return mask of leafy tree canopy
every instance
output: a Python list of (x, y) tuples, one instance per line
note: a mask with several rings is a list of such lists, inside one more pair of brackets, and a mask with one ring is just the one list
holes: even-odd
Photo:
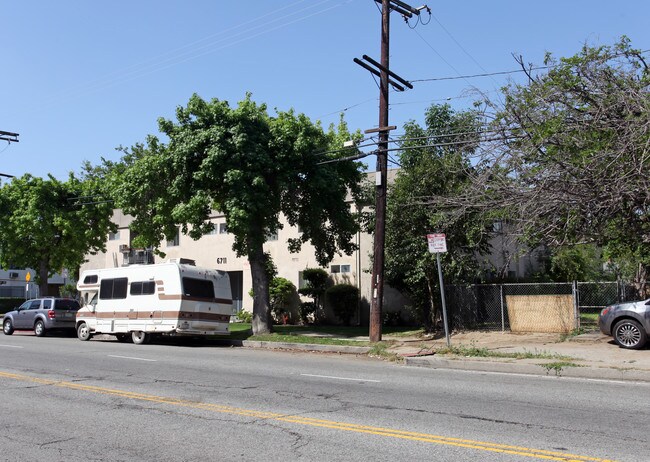
[(650, 128), (649, 72), (643, 53), (633, 48), (626, 37), (613, 46), (585, 46), (573, 57), (557, 59), (548, 53), (544, 63), (547, 70), (537, 69), (517, 58), (528, 79), (524, 84), (511, 83), (497, 101), (486, 101), (487, 107), (493, 110), (493, 124), (489, 127), (492, 141), (481, 144), (482, 157), (476, 161), (478, 174), (473, 177), (473, 187), (452, 201), (432, 201), (452, 205), (457, 210), (477, 208), (508, 211), (510, 231), (522, 236), (529, 245), (543, 244), (553, 246), (593, 243), (603, 248), (604, 255), (614, 261), (633, 257), (637, 265), (637, 280), (644, 279), (650, 260), (650, 187), (648, 175)]
[(28, 175), (14, 179), (0, 188), (0, 263), (4, 269), (13, 266), (37, 269), (41, 295), (48, 295), (47, 286), (48, 277), (64, 268), (76, 271), (83, 262), (86, 254), (105, 250), (106, 235), (115, 228), (110, 220), (112, 213), (112, 204), (106, 202), (98, 203), (88, 198), (96, 192), (96, 183), (90, 179), (83, 181), (71, 174), (65, 183), (50, 176), (46, 180)]
[(176, 120), (159, 119), (159, 129), (169, 141), (165, 143), (150, 135), (146, 143), (134, 146), (122, 159), (126, 166), (112, 180), (118, 206), (136, 218), (132, 225), (141, 243), (157, 248), (162, 240), (172, 237), (179, 225), (183, 233), (196, 239), (213, 229), (209, 217), (212, 209), (224, 213), (229, 231), (234, 235), (234, 249), (238, 255), (248, 257), (253, 278), (254, 302), (253, 329), (255, 333), (267, 332), (272, 328), (269, 312), (268, 278), (264, 271), (263, 245), (269, 235), (281, 229), (280, 213), (285, 216), (290, 225), (300, 227), (301, 236), (288, 242), (290, 251), (298, 251), (302, 244), (309, 241), (315, 246), (317, 262), (325, 265), (340, 251), (349, 253), (354, 250), (353, 237), (358, 228), (357, 220), (346, 201), (349, 192), (354, 199), (359, 187), (360, 173), (359, 164), (349, 161), (320, 163), (337, 155), (326, 153), (333, 148), (340, 148), (340, 140), (350, 136), (344, 123), (326, 132), (303, 115), (290, 111), (269, 115), (265, 105), (254, 103), (249, 95), (234, 108), (225, 101), (215, 99), (207, 101), (194, 94), (185, 107), (177, 107)]
[[(430, 196), (445, 197), (455, 197), (467, 185), (472, 168), (469, 157), (477, 147), (479, 115), (473, 111), (455, 112), (447, 105), (432, 105), (425, 114), (426, 128), (412, 122), (406, 124), (399, 161), (401, 167), (389, 192), (387, 211), (386, 258), (386, 280), (391, 285), (409, 296), (416, 312), (427, 327), (431, 327), (431, 309), (437, 306), (438, 294), (438, 275), (436, 265), (436, 256), (428, 252), (426, 234), (433, 232), (445, 232), (449, 251), (443, 255), (446, 280), (451, 281), (473, 281), (480, 272), (475, 256), (488, 250), (488, 236), (483, 215), (473, 211), (461, 214), (450, 214), (425, 202)], [(417, 147), (427, 143), (429, 147)]]

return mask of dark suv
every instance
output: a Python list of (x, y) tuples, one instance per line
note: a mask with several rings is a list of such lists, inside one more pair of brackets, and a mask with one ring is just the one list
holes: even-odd
[(3, 331), (5, 335), (10, 335), (16, 330), (34, 330), (35, 336), (44, 336), (48, 330), (68, 330), (75, 331), (76, 312), (80, 307), (79, 301), (69, 298), (40, 298), (26, 301), (18, 308), (5, 314), (3, 318)]
[(617, 304), (609, 306), (602, 310), (599, 317), (599, 326), (602, 333), (613, 336), (616, 343), (622, 348), (635, 349), (642, 349), (646, 345), (650, 331), (650, 298), (648, 300)]

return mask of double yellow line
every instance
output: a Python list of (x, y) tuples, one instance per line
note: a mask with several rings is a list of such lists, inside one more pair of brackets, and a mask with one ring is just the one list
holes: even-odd
[(460, 447), (482, 451), (501, 453), (546, 460), (573, 462), (585, 461), (612, 462), (608, 459), (597, 458), (566, 453), (464, 439), (378, 427), (282, 414), (245, 409), (213, 404), (132, 392), (77, 383), (51, 380), (0, 371), (0, 378), (18, 380), (76, 390), (120, 397), (136, 400), (242, 416), (258, 419), (272, 420), (308, 426), (327, 428), (342, 431), (346, 431), (435, 444)]

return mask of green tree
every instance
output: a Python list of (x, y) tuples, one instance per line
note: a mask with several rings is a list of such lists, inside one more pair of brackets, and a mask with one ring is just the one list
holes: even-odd
[(632, 258), (633, 265), (619, 265), (636, 269), (634, 278), (642, 296), (650, 266), (650, 186), (647, 173), (650, 160), (650, 86), (650, 73), (642, 52), (632, 48), (627, 38), (612, 46), (585, 46), (573, 57), (557, 59), (548, 54), (544, 63), (548, 70), (538, 71), (518, 57), (519, 63), (529, 78), (525, 84), (510, 84), (498, 102), (487, 102), (494, 111), (493, 131), (499, 134), (489, 146), (484, 146), (483, 174), (476, 177), (473, 194), (468, 195), (463, 207), (508, 209), (512, 232), (522, 236), (525, 242), (555, 247), (592, 243), (602, 248), (604, 256), (616, 263)]
[(211, 230), (210, 212), (213, 208), (224, 213), (229, 231), (234, 235), (234, 249), (238, 255), (247, 257), (250, 264), (254, 291), (253, 330), (255, 334), (270, 332), (272, 327), (269, 300), (269, 280), (264, 270), (264, 242), (281, 228), (280, 215), (284, 215), (291, 226), (300, 227), (301, 236), (288, 241), (289, 251), (296, 252), (305, 241), (314, 244), (318, 263), (327, 264), (339, 250), (348, 254), (354, 250), (353, 237), (358, 228), (357, 220), (345, 200), (348, 194), (356, 195), (360, 178), (359, 165), (350, 161), (321, 164), (325, 160), (350, 153), (326, 154), (344, 137), (349, 137), (345, 123), (327, 132), (304, 115), (289, 111), (270, 116), (265, 105), (253, 102), (249, 95), (233, 109), (227, 102), (214, 99), (208, 102), (194, 94), (185, 107), (176, 108), (176, 122), (159, 118), (159, 128), (169, 141), (166, 145), (153, 136), (148, 137), (146, 145), (136, 145), (122, 158), (127, 167), (112, 179), (117, 205), (135, 218), (132, 227), (138, 234), (139, 242), (158, 248), (162, 240), (173, 237), (179, 225), (183, 233), (195, 239)]
[(577, 281), (600, 281), (608, 279), (612, 276), (607, 274), (603, 270), (604, 261), (601, 250), (593, 244), (580, 244), (576, 245), (548, 249), (548, 254), (543, 263), (545, 263), (547, 276), (549, 280), (566, 282)]
[(112, 215), (112, 204), (105, 202), (100, 204), (86, 198), (95, 193), (96, 183), (90, 179), (83, 181), (71, 174), (65, 183), (50, 176), (46, 179), (38, 178), (27, 175), (4, 184), (0, 190), (0, 263), (5, 270), (11, 266), (35, 268), (41, 295), (59, 295), (48, 293), (48, 277), (64, 268), (75, 272), (84, 261), (85, 254), (105, 250), (106, 235), (115, 228), (110, 219)]
[[(412, 121), (406, 124), (399, 161), (401, 168), (397, 173), (394, 183), (389, 189), (387, 210), (386, 239), (386, 282), (409, 297), (416, 315), (427, 329), (432, 329), (432, 321), (436, 319), (439, 296), (438, 277), (435, 255), (428, 252), (426, 233), (437, 232), (446, 234), (448, 252), (442, 255), (445, 282), (473, 281), (481, 273), (475, 256), (488, 250), (487, 228), (483, 214), (476, 212), (449, 214), (443, 210), (426, 203), (425, 199), (432, 196), (449, 198), (458, 196), (468, 183), (472, 169), (469, 157), (477, 147), (479, 115), (470, 111), (456, 113), (447, 105), (432, 105), (425, 114), (426, 128)], [(429, 147), (416, 147), (426, 144), (423, 140), (429, 140)]]

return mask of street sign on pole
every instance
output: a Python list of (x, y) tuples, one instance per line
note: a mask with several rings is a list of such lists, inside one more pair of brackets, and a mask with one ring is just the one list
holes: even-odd
[(436, 253), (447, 252), (446, 239), (445, 234), (439, 233), (435, 234), (427, 234), (428, 247), (430, 253)]

